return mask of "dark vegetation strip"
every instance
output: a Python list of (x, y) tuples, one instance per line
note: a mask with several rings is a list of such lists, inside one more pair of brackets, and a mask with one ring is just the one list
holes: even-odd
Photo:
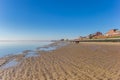
[(81, 40), (78, 42), (120, 42), (120, 39), (106, 39), (100, 40), (98, 39), (94, 40), (96, 39), (92, 40)]

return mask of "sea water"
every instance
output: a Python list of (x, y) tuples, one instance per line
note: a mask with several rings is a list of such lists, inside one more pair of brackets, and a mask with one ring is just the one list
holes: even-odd
[(29, 42), (0, 42), (0, 58), (6, 56), (10, 55), (14, 55), (19, 54), (26, 50), (34, 50), (38, 47), (40, 47), (51, 44), (53, 42), (47, 41), (49, 42), (34, 42), (36, 41), (31, 42), (27, 41)]

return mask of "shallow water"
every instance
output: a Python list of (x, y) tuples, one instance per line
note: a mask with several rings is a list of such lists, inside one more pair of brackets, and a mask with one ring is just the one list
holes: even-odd
[(25, 58), (38, 56), (37, 53), (36, 53), (32, 51), (33, 52), (28, 52), (25, 56)]
[(41, 50), (39, 51), (48, 51), (57, 50), (55, 49), (59, 48), (63, 46), (65, 46), (69, 43), (65, 42), (59, 42), (61, 43), (57, 43), (53, 45), (54, 44), (52, 44), (48, 46), (39, 47), (38, 46), (37, 51)]
[(54, 46), (52, 47), (42, 47), (38, 50), (43, 51), (51, 51), (56, 49), (58, 47)]
[(2, 66), (3, 69), (9, 68), (17, 65), (19, 63), (14, 59), (10, 61)]

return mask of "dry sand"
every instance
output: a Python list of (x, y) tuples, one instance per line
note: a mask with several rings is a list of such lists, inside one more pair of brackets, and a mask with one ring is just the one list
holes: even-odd
[[(67, 46), (62, 47), (54, 51), (44, 53), (40, 53), (40, 56), (35, 57), (23, 58), (25, 59), (21, 58), (19, 60), (21, 63), (18, 65), (17, 66), (6, 69), (1, 69), (0, 72), (0, 80), (120, 80), (120, 43), (81, 43), (79, 44), (70, 44)], [(0, 62), (2, 64), (5, 60), (2, 59)]]

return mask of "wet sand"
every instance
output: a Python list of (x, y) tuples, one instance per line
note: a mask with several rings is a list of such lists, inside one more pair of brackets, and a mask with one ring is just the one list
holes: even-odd
[[(100, 43), (90, 42), (92, 43), (88, 43), (70, 44), (66, 46), (62, 47), (61, 47), (55, 50), (47, 52), (40, 52), (40, 55), (31, 57), (24, 58), (24, 57), (22, 54), (18, 56), (12, 56), (13, 59), (18, 59), (16, 60), (20, 63), (18, 65), (4, 69), (0, 68), (0, 80), (120, 80), (120, 43)], [(11, 58), (5, 58), (7, 59), (2, 58), (4, 59), (0, 59), (0, 65), (2, 65), (6, 61), (10, 59)]]

